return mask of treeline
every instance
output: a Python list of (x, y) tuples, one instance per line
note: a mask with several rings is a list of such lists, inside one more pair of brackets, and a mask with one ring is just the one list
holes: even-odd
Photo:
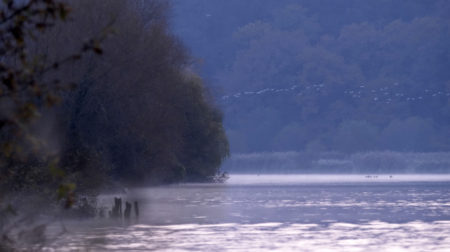
[[(167, 1), (152, 0), (148, 1), (109, 1), (76, 0), (64, 2), (70, 6), (71, 10), (68, 20), (57, 24), (33, 40), (29, 49), (45, 63), (54, 62), (83, 47), (83, 40), (101, 35), (104, 39), (94, 48), (95, 53), (85, 55), (76, 61), (57, 66), (41, 77), (48, 80), (56, 79), (73, 84), (71, 90), (60, 90), (54, 94), (58, 106), (39, 110), (40, 115), (30, 126), (31, 135), (40, 141), (39, 147), (24, 159), (19, 159), (20, 153), (9, 155), (9, 161), (2, 163), (2, 171), (1, 190), (40, 189), (51, 184), (57, 185), (64, 181), (73, 183), (79, 192), (89, 192), (98, 186), (118, 183), (126, 185), (142, 185), (188, 181), (207, 181), (217, 174), (221, 163), (228, 154), (228, 144), (222, 124), (222, 114), (200, 78), (191, 67), (192, 59), (183, 44), (172, 32), (169, 24), (170, 6)], [(29, 145), (23, 149), (31, 149), (32, 143), (24, 142)]]
[(435, 174), (444, 173), (448, 174), (450, 171), (450, 153), (446, 152), (427, 153), (382, 151), (384, 152), (361, 152), (352, 154), (348, 154), (336, 152), (284, 152), (237, 154), (234, 155), (224, 163), (223, 169), (231, 173), (266, 174), (298, 173), (303, 174), (403, 174), (408, 173)]
[(246, 153), (268, 151), (340, 151), (350, 153), (361, 151), (450, 151), (449, 133), (450, 97), (449, 51), (450, 35), (450, 5), (448, 1), (437, 0), (423, 1), (335, 1), (331, 0), (309, 1), (280, 0), (242, 1), (197, 0), (188, 2), (175, 0), (178, 16), (176, 30), (183, 37), (196, 53), (204, 58), (205, 72), (210, 80), (217, 84), (218, 97), (232, 97), (221, 101), (225, 114), (225, 126), (230, 139), (232, 153)]

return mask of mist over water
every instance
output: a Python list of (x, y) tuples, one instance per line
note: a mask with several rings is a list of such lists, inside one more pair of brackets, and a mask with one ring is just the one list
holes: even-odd
[[(450, 194), (450, 175), (405, 175), (387, 174), (370, 177), (362, 175), (232, 175), (225, 184), (183, 184), (159, 187), (133, 189), (126, 195), (122, 195), (128, 200), (138, 200), (141, 206), (141, 217), (128, 222), (105, 220), (99, 220), (95, 223), (66, 222), (69, 232), (55, 244), (49, 246), (54, 248), (61, 244), (66, 244), (67, 252), (71, 249), (116, 250), (207, 251), (269, 251), (274, 250), (293, 251), (324, 250), (337, 251), (362, 250), (367, 251), (394, 250), (421, 251), (426, 250), (443, 251), (450, 246)], [(112, 201), (112, 195), (104, 195), (99, 199), (106, 204)]]
[(238, 175), (234, 175), (226, 182), (230, 185), (246, 185), (250, 186), (252, 185), (256, 186), (261, 185), (272, 185), (295, 186), (313, 184), (321, 184), (325, 183), (330, 184), (345, 185), (345, 184), (357, 186), (365, 185), (369, 186), (373, 183), (387, 183), (390, 185), (400, 185), (403, 183), (424, 183), (441, 182), (443, 183), (450, 182), (450, 174), (380, 174), (372, 175), (350, 174), (339, 174), (341, 175), (331, 174), (324, 175), (320, 174), (292, 174), (288, 175), (280, 174), (240, 174)]
[(450, 173), (450, 152), (410, 152), (378, 151), (349, 153), (335, 152), (322, 152), (288, 151), (286, 152), (268, 152), (240, 153), (232, 155), (223, 165), (223, 169), (232, 173), (268, 173), (272, 174), (287, 173), (310, 173), (315, 174), (319, 173), (328, 174), (387, 174), (391, 173), (404, 174), (409, 174), (418, 173), (422, 174), (433, 173), (441, 174)]

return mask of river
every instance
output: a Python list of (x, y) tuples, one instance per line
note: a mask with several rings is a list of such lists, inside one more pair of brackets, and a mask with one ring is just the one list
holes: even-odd
[[(130, 189), (123, 197), (130, 201), (140, 201), (140, 218), (132, 217), (129, 221), (101, 220), (79, 222), (65, 221), (67, 231), (43, 250), (50, 251), (232, 251), (450, 251), (450, 175), (444, 175), (232, 175), (225, 184), (183, 184), (159, 187)], [(102, 195), (99, 200), (109, 206), (114, 195)]]

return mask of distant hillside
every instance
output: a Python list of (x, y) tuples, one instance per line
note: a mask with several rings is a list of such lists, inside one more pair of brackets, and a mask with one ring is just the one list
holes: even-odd
[(347, 153), (389, 150), (405, 152), (425, 152), (450, 151), (450, 51), (450, 1), (440, 0), (416, 0), (406, 1), (388, 0), (346, 1), (324, 0), (194, 0), (190, 1), (174, 0), (173, 25), (175, 31), (198, 59), (198, 66), (213, 92), (219, 100), (225, 114), (224, 124), (231, 144), (231, 153), (245, 153), (271, 151), (338, 151)]

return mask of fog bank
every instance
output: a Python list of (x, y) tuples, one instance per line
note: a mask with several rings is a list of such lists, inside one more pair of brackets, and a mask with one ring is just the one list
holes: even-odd
[(385, 151), (381, 152), (360, 152), (352, 154), (345, 154), (337, 152), (323, 152), (319, 153), (305, 152), (265, 152), (245, 154), (234, 154), (225, 163), (222, 167), (223, 170), (232, 173), (450, 173), (450, 152), (402, 152)]

